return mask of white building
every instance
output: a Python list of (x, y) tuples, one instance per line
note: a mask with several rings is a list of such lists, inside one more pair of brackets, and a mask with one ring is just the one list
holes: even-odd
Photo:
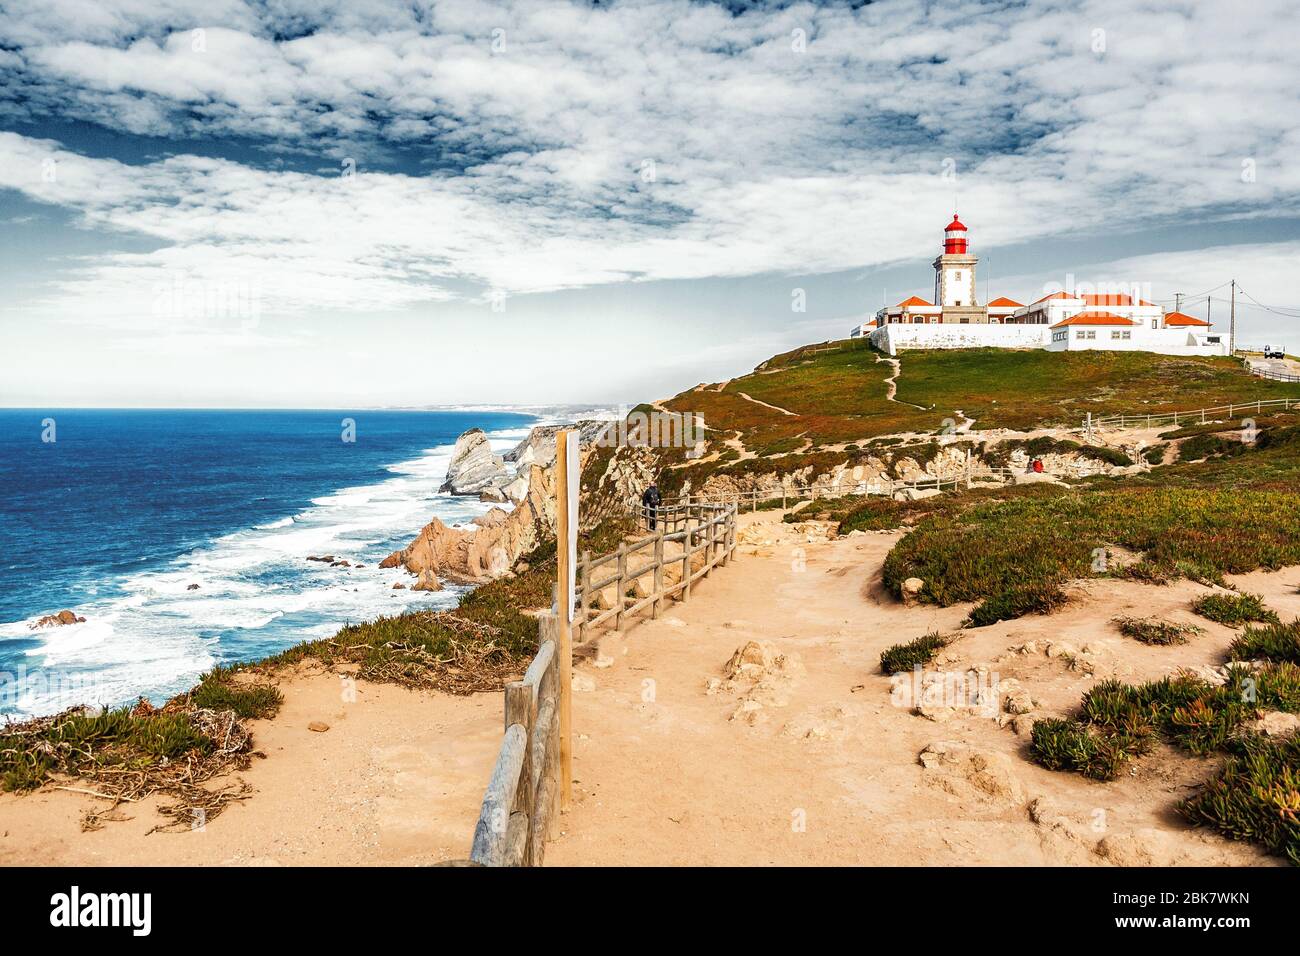
[(1063, 291), (1050, 294), (1027, 306), (1002, 296), (983, 306), (978, 303), (976, 273), (978, 258), (969, 252), (966, 226), (955, 216), (945, 229), (944, 252), (934, 260), (935, 288), (933, 303), (915, 295), (879, 310), (874, 319), (852, 328), (851, 337), (869, 337), (873, 345), (892, 355), (901, 349), (997, 347), (1046, 349), (1056, 351), (1091, 349), (1147, 351), (1178, 355), (1227, 355), (1227, 343), (1210, 331), (1210, 323), (1178, 312), (1165, 313), (1158, 305), (1123, 294), (1078, 294)]

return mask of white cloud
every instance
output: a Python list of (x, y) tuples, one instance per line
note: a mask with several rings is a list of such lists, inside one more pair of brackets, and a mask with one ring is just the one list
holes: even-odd
[[(824, 272), (928, 256), (955, 197), (983, 247), (1063, 234), (1087, 235), (1212, 211), (1258, 216), (1296, 211), (1300, 190), (1295, 113), (1300, 67), (1294, 54), (1295, 0), (1258, 3), (1247, 17), (1225, 2), (1165, 8), (1122, 0), (1014, 5), (877, 3), (855, 10), (805, 4), (733, 17), (720, 7), (670, 0), (619, 3), (608, 9), (557, 2), (281, 3), (268, 10), (241, 3), (126, 2), (37, 4), (23, 0), (0, 14), (0, 39), (13, 50), (0, 64), (21, 94), (6, 106), (11, 117), (83, 119), (129, 132), (178, 137), (249, 137), (273, 147), (318, 151), (325, 167), (354, 155), (362, 171), (352, 182), (190, 155), (136, 165), (82, 156), (62, 144), (16, 133), (0, 134), (0, 184), (74, 211), (88, 228), (152, 237), (158, 251), (85, 259), (43, 306), (52, 312), (140, 320), (162, 284), (181, 276), (200, 287), (257, 281), (267, 311), (386, 310), (497, 288), (520, 293), (640, 279)], [(371, 171), (366, 158), (393, 147), (474, 156), (467, 166), (421, 176)], [(941, 178), (946, 156), (957, 160), (957, 183)], [(794, 29), (807, 31), (807, 52), (791, 49)], [(43, 160), (58, 161), (57, 181), (42, 180)], [(1255, 182), (1242, 182), (1242, 161), (1253, 163)], [(654, 162), (655, 181), (640, 178), (645, 160)]]

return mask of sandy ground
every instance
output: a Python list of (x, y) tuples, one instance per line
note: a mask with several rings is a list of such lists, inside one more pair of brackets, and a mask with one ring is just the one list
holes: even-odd
[[(772, 543), (747, 546), (662, 617), (601, 638), (598, 657), (575, 665), (575, 803), (559, 820), (546, 865), (803, 864), (1276, 865), (1276, 859), (1185, 825), (1172, 810), (1177, 800), (1212, 772), (1216, 763), (1163, 750), (1136, 762), (1130, 775), (1106, 784), (1041, 769), (1028, 760), (1025, 722), (988, 710), (936, 707), (921, 717), (878, 671), (881, 650), (933, 630), (955, 631), (969, 608), (904, 607), (880, 589), (880, 566), (898, 534), (870, 534), (829, 541), (805, 541), (770, 512), (741, 517)], [(275, 720), (254, 722), (255, 745), (266, 755), (241, 776), (257, 791), (197, 832), (145, 834), (161, 820), (150, 803), (126, 805), (122, 820), (82, 833), (81, 818), (103, 804), (88, 796), (46, 790), (29, 796), (0, 795), (0, 864), (420, 864), (465, 857), (501, 733), (501, 696), (495, 693), (463, 698), (360, 683), (355, 703), (343, 703), (338, 676), (318, 670), (284, 675), (285, 706)], [(981, 666), (1031, 695), (1034, 714), (1067, 713), (1095, 680), (1112, 675), (1142, 681), (1187, 666), (1220, 664), (1233, 631), (1194, 617), (1188, 605), (1204, 588), (1186, 581), (1164, 588), (1099, 579), (1073, 586), (1070, 605), (1058, 613), (965, 632), (931, 667), (956, 674)], [(1200, 623), (1207, 631), (1183, 647), (1147, 647), (1120, 636), (1108, 622), (1116, 614), (1153, 615)], [(1285, 617), (1300, 616), (1300, 568), (1238, 577)], [(750, 640), (778, 655), (763, 672), (723, 681), (727, 659)], [(331, 725), (325, 734), (306, 729), (313, 720)]]
[[(1164, 864), (1241, 865), (1277, 863), (1252, 848), (1186, 827), (1171, 809), (1215, 764), (1164, 751), (1138, 762), (1131, 776), (1106, 784), (1041, 769), (1027, 760), (1028, 737), (990, 717), (959, 711), (932, 721), (892, 702), (890, 681), (878, 672), (881, 649), (933, 630), (955, 630), (968, 608), (904, 608), (880, 590), (880, 565), (897, 535), (872, 534), (822, 543), (779, 541), (719, 571), (665, 617), (601, 641), (606, 668), (580, 664), (574, 704), (576, 801), (548, 852), (547, 865), (650, 864), (1141, 865)], [(1182, 648), (1151, 648), (1123, 638), (1106, 622), (1119, 613), (1197, 620), (1187, 606), (1203, 588), (1188, 582), (1165, 588), (1098, 580), (1077, 587), (1065, 611), (964, 633), (936, 665), (960, 671), (976, 663), (1022, 683), (1042, 713), (1072, 708), (1093, 680), (1112, 674), (1143, 680), (1185, 665), (1221, 663), (1231, 631), (1203, 620), (1207, 633)], [(766, 687), (706, 688), (736, 649), (749, 641), (767, 642), (790, 662)], [(1240, 578), (1285, 615), (1300, 614), (1300, 570)], [(1029, 642), (1072, 643), (1094, 675), (1072, 667), (1064, 657), (1011, 651)], [(937, 743), (943, 752), (919, 761), (920, 752)]]
[[(0, 795), (0, 864), (113, 865), (418, 865), (467, 856), (481, 800), (502, 731), (502, 700), (499, 692), (463, 697), (358, 682), (355, 702), (345, 703), (339, 676), (313, 668), (283, 675), (280, 685), (286, 701), (276, 719), (252, 722), (255, 747), (266, 755), (240, 776), (256, 789), (251, 798), (233, 805), (199, 831), (146, 833), (164, 820), (154, 811), (157, 799), (119, 807), (123, 820), (106, 822), (99, 831), (81, 832), (84, 813), (108, 805), (90, 796), (46, 789), (26, 796)], [(307, 730), (314, 720), (330, 725), (323, 734)]]

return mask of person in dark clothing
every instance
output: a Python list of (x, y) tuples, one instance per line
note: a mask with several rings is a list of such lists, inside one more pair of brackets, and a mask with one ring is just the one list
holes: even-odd
[(657, 527), (657, 512), (662, 499), (656, 484), (652, 483), (645, 491), (642, 496), (642, 500), (649, 530), (654, 531)]

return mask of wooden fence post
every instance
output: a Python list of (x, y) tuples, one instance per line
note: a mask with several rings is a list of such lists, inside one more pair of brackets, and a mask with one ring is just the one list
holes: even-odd
[(683, 541), (683, 552), (682, 589), (683, 601), (688, 601), (691, 595), (691, 561), (694, 532), (694, 523), (688, 508), (685, 523), (685, 535)]
[(627, 548), (625, 542), (620, 542), (617, 554), (617, 568), (616, 599), (615, 630), (621, 632), (625, 630), (625, 617), (624, 613), (627, 584)]
[(654, 563), (653, 586), (655, 598), (651, 606), (651, 615), (652, 619), (658, 618), (662, 612), (663, 596), (664, 530), (662, 526), (658, 531), (654, 548)]
[[(512, 814), (518, 812), (526, 816), (530, 832), (534, 808), (534, 801), (531, 742), (536, 716), (536, 705), (532, 688), (522, 681), (514, 681), (505, 686), (505, 731), (515, 724), (521, 724), (526, 732), (526, 742), (520, 774), (520, 783), (516, 790), (515, 805), (511, 809)], [(521, 866), (532, 866), (532, 841), (528, 839), (525, 843)]]
[(568, 482), (568, 446), (570, 441), (577, 441), (577, 432), (562, 429), (557, 435), (557, 529), (557, 569), (560, 592), (557, 607), (559, 622), (559, 639), (557, 645), (559, 672), (560, 775), (561, 810), (569, 810), (572, 799), (572, 631), (570, 618), (572, 595), (564, 592), (570, 575), (568, 542), (570, 523), (577, 520), (578, 516), (569, 514)]

